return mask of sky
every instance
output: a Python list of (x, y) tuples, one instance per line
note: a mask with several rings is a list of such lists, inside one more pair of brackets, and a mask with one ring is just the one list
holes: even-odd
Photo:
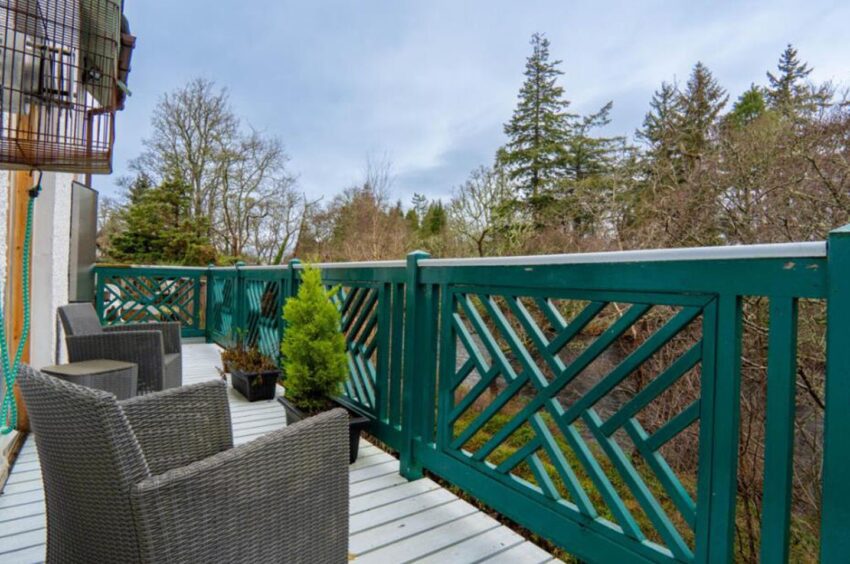
[(94, 187), (110, 197), (121, 193), (116, 182), (151, 134), (150, 115), (160, 97), (196, 76), (211, 79), (228, 90), (233, 108), (250, 126), (283, 140), (301, 192), (326, 199), (361, 180), (368, 160), (392, 162), (393, 196), (408, 205), (414, 192), (445, 199), (478, 166), (492, 163), (496, 149), (505, 142), (503, 127), (514, 109), (532, 33), (543, 32), (551, 40), (551, 58), (563, 60), (561, 83), (574, 111), (587, 114), (613, 100), (609, 133), (631, 135), (642, 121), (652, 95), (663, 81), (684, 81), (697, 60), (709, 66), (733, 100), (752, 83), (762, 84), (789, 41), (815, 70), (810, 78), (850, 85), (850, 2), (812, 0), (807, 2), (607, 1), (455, 1), (125, 0), (125, 11), (137, 40), (129, 83), (133, 95), (118, 117), (113, 176), (94, 177)]

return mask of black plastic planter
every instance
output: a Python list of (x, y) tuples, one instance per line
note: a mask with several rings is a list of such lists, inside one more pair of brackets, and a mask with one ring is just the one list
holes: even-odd
[[(369, 419), (355, 412), (338, 402), (334, 402), (340, 407), (344, 408), (349, 414), (349, 459), (350, 463), (354, 463), (357, 459), (359, 448), (359, 441), (361, 433), (368, 425)], [(288, 425), (309, 417), (310, 416), (300, 410), (282, 396), (277, 399), (283, 406), (285, 411)]]
[(276, 370), (261, 372), (244, 372), (240, 370), (233, 370), (231, 373), (231, 381), (233, 388), (239, 392), (250, 402), (275, 399), (276, 384), (280, 376), (280, 371)]

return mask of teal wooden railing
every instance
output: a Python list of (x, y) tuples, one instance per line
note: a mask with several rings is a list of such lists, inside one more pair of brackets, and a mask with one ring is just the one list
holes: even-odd
[[(850, 486), (842, 474), (850, 465), (850, 349), (845, 342), (850, 330), (850, 227), (833, 232), (825, 243), (481, 259), (433, 259), (415, 252), (404, 261), (320, 265), (326, 284), (340, 287), (333, 299), (341, 311), (348, 347), (350, 377), (341, 393), (344, 404), (371, 417), (373, 434), (399, 452), (402, 474), (412, 480), (432, 471), (520, 524), (588, 561), (723, 562), (733, 559), (738, 467), (743, 300), (755, 297), (766, 301), (769, 320), (764, 480), (760, 551), (763, 562), (785, 562), (789, 557), (795, 414), (798, 300), (826, 300), (828, 315), (825, 437), (820, 548), (823, 562), (843, 562), (850, 549)], [(297, 290), (298, 262), (281, 267), (187, 269), (98, 269), (98, 307), (106, 323), (131, 320), (139, 305), (172, 316), (174, 302), (188, 303), (177, 288), (157, 298), (151, 288), (192, 287), (196, 299), (205, 284), (205, 326), (201, 328), (196, 307), (177, 317), (191, 335), (202, 329), (208, 340), (229, 345), (238, 334), (275, 356), (282, 333), (281, 306)], [(676, 442), (694, 451), (691, 469), (673, 469), (664, 454)], [(643, 414), (674, 397), (683, 404), (662, 421), (645, 422)], [(641, 374), (642, 386), (625, 388), (624, 383)]]
[(183, 337), (197, 337), (205, 335), (204, 327), (205, 305), (203, 298), (207, 268), (169, 267), (122, 267), (100, 266), (95, 268), (95, 305), (103, 323), (107, 325), (153, 321), (181, 321)]

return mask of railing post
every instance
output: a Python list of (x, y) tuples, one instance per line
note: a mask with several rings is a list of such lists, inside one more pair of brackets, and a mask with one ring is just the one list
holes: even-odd
[(292, 258), (288, 263), (287, 267), (285, 283), (281, 291), (281, 295), (280, 303), (281, 309), (279, 313), (279, 334), (278, 343), (282, 341), (285, 330), (285, 322), (283, 319), (283, 308), (289, 298), (297, 296), (297, 268), (302, 262), (296, 258)]
[(297, 293), (297, 268), (301, 265), (301, 261), (297, 258), (293, 258), (288, 262), (287, 273), (287, 290), (286, 288), (285, 298), (294, 297)]
[(235, 321), (233, 329), (236, 334), (233, 337), (235, 343), (242, 343), (246, 326), (246, 302), (247, 300), (244, 276), (240, 268), (246, 265), (243, 261), (237, 261), (234, 266), (236, 274), (234, 283), (235, 287), (235, 308), (234, 317)]
[(850, 461), (850, 348), (848, 342), (850, 311), (850, 224), (831, 232), (828, 237), (827, 250), (827, 310), (825, 408), (824, 450), (821, 533), (821, 563), (846, 562), (850, 549), (850, 483), (847, 477)]
[(421, 478), (423, 474), (421, 462), (416, 459), (414, 445), (421, 416), (419, 392), (424, 388), (422, 378), (428, 376), (420, 370), (422, 345), (421, 340), (424, 324), (424, 292), (420, 282), (420, 273), (419, 260), (431, 257), (427, 252), (415, 251), (407, 255), (407, 264), (405, 294), (404, 338), (403, 365), (404, 369), (403, 392), (403, 413), (402, 436), (400, 454), (400, 474), (409, 480)]
[(96, 311), (101, 322), (103, 325), (105, 319), (104, 314), (104, 293), (103, 282), (104, 278), (103, 273), (104, 268), (95, 266), (94, 269), (94, 282), (95, 294), (94, 298)]
[(205, 275), (206, 277), (206, 293), (204, 313), (205, 331), (205, 340), (208, 344), (212, 342), (211, 315), (213, 308), (214, 301), (213, 280), (213, 271), (214, 263), (210, 262), (207, 267)]

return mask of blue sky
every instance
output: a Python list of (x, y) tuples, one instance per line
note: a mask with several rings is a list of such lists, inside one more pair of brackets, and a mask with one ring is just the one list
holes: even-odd
[(133, 95), (118, 117), (114, 175), (94, 178), (94, 187), (111, 196), (118, 192), (115, 182), (150, 133), (149, 116), (159, 97), (195, 76), (209, 77), (229, 90), (233, 107), (251, 125), (283, 140), (301, 191), (327, 198), (359, 180), (368, 157), (393, 161), (394, 195), (407, 203), (414, 192), (445, 198), (476, 166), (489, 163), (504, 140), (502, 129), (515, 104), (531, 34), (538, 30), (550, 37), (552, 57), (563, 60), (562, 84), (575, 112), (591, 112), (613, 99), (611, 132), (630, 135), (642, 120), (653, 91), (665, 80), (685, 80), (692, 65), (702, 59), (734, 98), (754, 81), (761, 84), (787, 42), (792, 42), (815, 70), (812, 78), (850, 85), (850, 2), (734, 2), (440, 1), (125, 0), (125, 11), (138, 38), (130, 84)]

